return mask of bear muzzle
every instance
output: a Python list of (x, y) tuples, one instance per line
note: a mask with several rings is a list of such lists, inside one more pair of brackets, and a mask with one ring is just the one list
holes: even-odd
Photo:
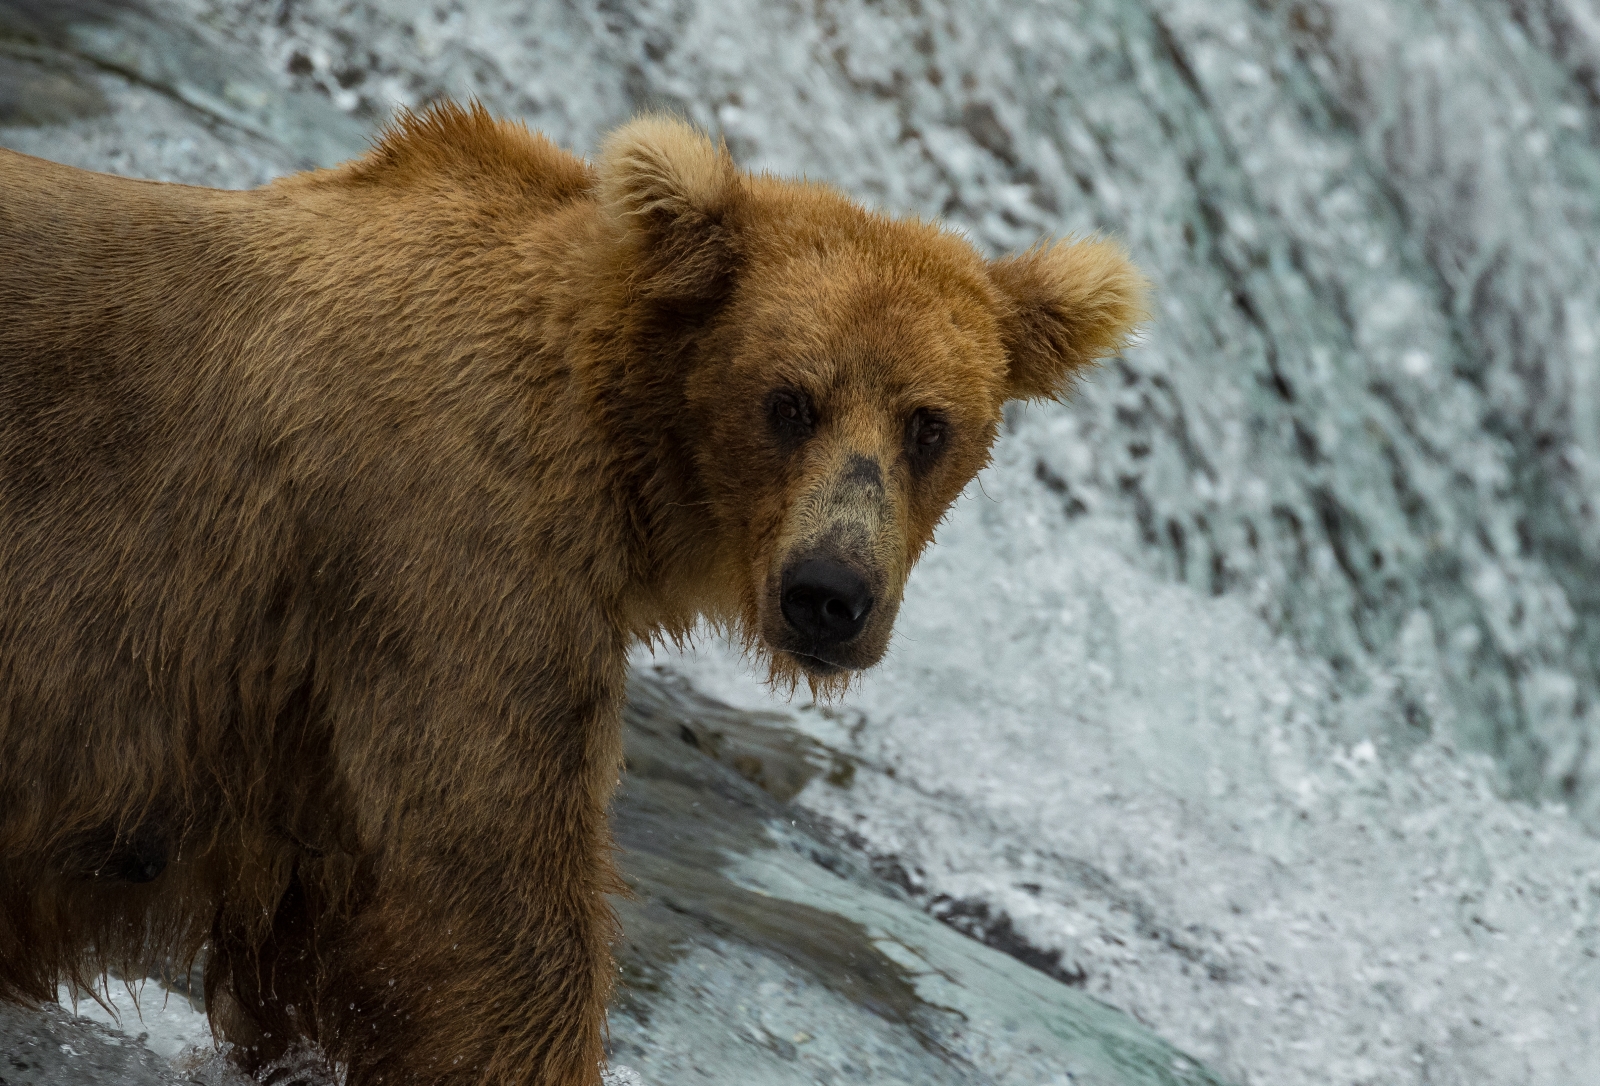
[(772, 589), (766, 639), (770, 648), (787, 654), (807, 672), (820, 677), (870, 667), (881, 658), (887, 641), (887, 626), (892, 624), (895, 600), (885, 595), (879, 577), (851, 562), (825, 551), (812, 551), (796, 556), (784, 566)]
[(829, 650), (849, 643), (859, 635), (875, 602), (873, 592), (864, 577), (842, 563), (823, 558), (811, 558), (791, 566), (783, 573), (780, 591), (781, 611), (790, 628), (806, 642), (821, 650)]
[(762, 610), (763, 637), (769, 649), (784, 654), (815, 678), (871, 667), (884, 655), (900, 597), (895, 556), (904, 545), (895, 529), (897, 518), (877, 459), (859, 452), (841, 453), (807, 485), (800, 488), (790, 507), (795, 510), (768, 576)]

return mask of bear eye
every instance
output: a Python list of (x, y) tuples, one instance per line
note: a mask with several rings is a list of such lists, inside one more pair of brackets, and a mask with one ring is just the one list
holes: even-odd
[(929, 409), (919, 409), (911, 415), (907, 425), (907, 442), (913, 455), (919, 459), (926, 459), (937, 453), (946, 441), (948, 434), (948, 422), (943, 416)]
[(774, 427), (787, 436), (792, 437), (803, 436), (815, 427), (814, 413), (810, 399), (803, 393), (791, 388), (781, 388), (773, 392), (769, 398), (769, 414)]

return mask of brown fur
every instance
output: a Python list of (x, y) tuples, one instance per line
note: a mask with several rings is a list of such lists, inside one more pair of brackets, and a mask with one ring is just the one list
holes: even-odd
[[(210, 948), (206, 985), (215, 1025), (253, 1070), (307, 1038), (348, 1069), (348, 1081), (592, 1084), (598, 1079), (613, 922), (602, 895), (616, 890), (604, 811), (619, 771), (618, 716), (630, 641), (682, 637), (701, 617), (722, 623), (771, 656), (775, 677), (830, 685), (881, 656), (906, 575), (950, 502), (986, 460), (1006, 398), (1053, 395), (1081, 368), (1123, 343), (1140, 311), (1142, 280), (1107, 242), (1059, 244), (995, 265), (937, 227), (869, 214), (827, 188), (738, 173), (725, 153), (676, 120), (643, 118), (612, 135), (595, 167), (479, 110), (448, 107), (402, 121), (362, 160), (238, 193), (120, 180), (0, 151), (0, 998), (49, 1001), (59, 983)], [(784, 563), (814, 549), (860, 569), (879, 599), (861, 636), (827, 661), (794, 644), (774, 594)], [(776, 432), (770, 401), (777, 387), (799, 390), (814, 410), (805, 433)], [(946, 439), (930, 460), (907, 443), (916, 411), (941, 415)]]

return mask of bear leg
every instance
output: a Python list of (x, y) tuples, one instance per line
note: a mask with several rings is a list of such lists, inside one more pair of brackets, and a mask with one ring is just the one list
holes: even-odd
[(232, 1058), (248, 1075), (257, 1076), (286, 1060), (302, 1043), (318, 1044), (319, 995), (318, 918), (299, 875), (293, 877), (276, 907), (270, 929), (264, 933), (229, 926), (219, 917), (209, 946), (205, 969), (206, 1006), (216, 1035), (232, 1047)]
[(606, 838), (587, 833), (591, 848), (565, 853), (565, 862), (532, 869), (524, 862), (476, 870), (453, 850), (422, 863), (415, 857), (364, 882), (357, 895), (327, 909), (297, 875), (276, 908), (270, 933), (216, 929), (206, 967), (206, 996), (214, 1027), (245, 1073), (273, 1082), (315, 1056), (302, 1043), (320, 1045), (321, 1055), (342, 1069), (346, 1086), (387, 1083), (553, 1086), (599, 1086), (606, 1002), (614, 969), (609, 950), (616, 922), (601, 893), (614, 889)]
[(609, 950), (616, 922), (596, 886), (596, 870), (579, 879), (570, 873), (549, 872), (512, 883), (510, 871), (480, 872), (476, 877), (455, 869), (446, 876), (397, 887), (362, 908), (337, 955), (342, 965), (329, 980), (324, 1003), (342, 1018), (334, 1038), (323, 1032), (332, 1056), (347, 1069), (347, 1086), (396, 1082), (598, 1086), (602, 1062), (605, 1008), (614, 969)]

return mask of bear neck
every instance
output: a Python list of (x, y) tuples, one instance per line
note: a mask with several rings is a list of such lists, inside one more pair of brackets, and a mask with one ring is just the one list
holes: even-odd
[(614, 451), (614, 486), (607, 488), (627, 542), (629, 585), (620, 597), (626, 601), (627, 623), (636, 638), (648, 642), (683, 640), (702, 618), (725, 625), (737, 618), (740, 603), (727, 590), (736, 580), (721, 573), (726, 559), (713, 503), (701, 477), (696, 455), (696, 435), (686, 407), (686, 378), (703, 356), (706, 337), (697, 322), (659, 306), (637, 303), (624, 309), (615, 323), (615, 337), (605, 337), (612, 349), (583, 360), (577, 372), (600, 443)]

